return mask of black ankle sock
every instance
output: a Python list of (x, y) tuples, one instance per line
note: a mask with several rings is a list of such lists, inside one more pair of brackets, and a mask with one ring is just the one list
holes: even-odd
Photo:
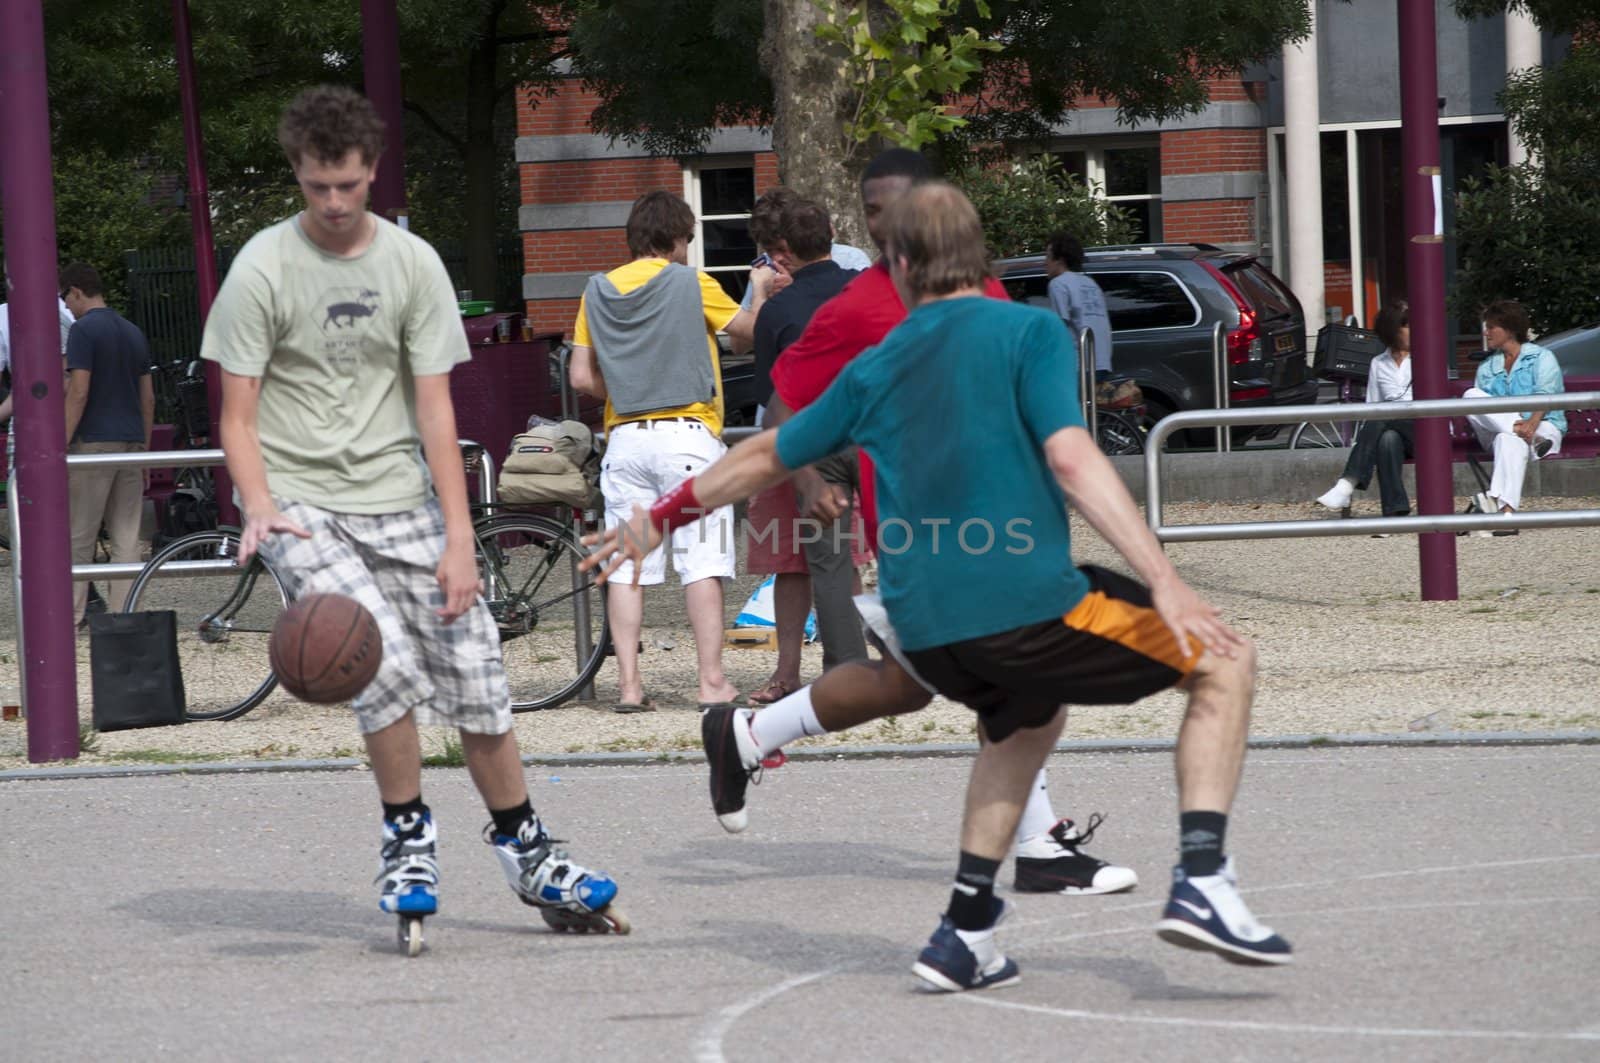
[(392, 822), (401, 816), (413, 813), (426, 813), (429, 809), (419, 795), (409, 801), (396, 804), (382, 802), (383, 813), (385, 820)]
[(519, 805), (501, 810), (489, 809), (497, 833), (515, 839), (522, 824), (535, 815), (530, 800), (525, 798)]
[(1185, 874), (1189, 876), (1207, 876), (1217, 874), (1224, 861), (1224, 845), (1227, 817), (1225, 813), (1210, 811), (1180, 812), (1180, 861)]
[(958, 930), (973, 931), (988, 929), (994, 924), (993, 902), (995, 881), (1001, 861), (985, 859), (962, 850), (960, 854), (958, 870), (947, 914)]

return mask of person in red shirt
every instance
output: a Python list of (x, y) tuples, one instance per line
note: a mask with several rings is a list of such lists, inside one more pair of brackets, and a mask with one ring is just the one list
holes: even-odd
[[(842, 730), (886, 716), (918, 711), (928, 704), (934, 692), (904, 660), (894, 632), (876, 595), (861, 595), (855, 601), (883, 657), (876, 661), (844, 663), (829, 670), (812, 684), (760, 710), (713, 707), (702, 714), (702, 739), (711, 769), (712, 803), (725, 830), (743, 831), (749, 822), (744, 800), (749, 777), (764, 761), (780, 757), (782, 745), (802, 737)], [(774, 393), (763, 424), (771, 429), (817, 399), (852, 359), (883, 340), (908, 314), (882, 258), (816, 311), (800, 338), (782, 352), (772, 370)], [(1083, 829), (1055, 815), (1049, 799), (1045, 771), (1041, 770), (1017, 831), (1015, 888), (1020, 892), (1095, 894), (1131, 890), (1137, 883), (1137, 873), (1081, 852), (1103, 817), (1093, 815)], [(890, 205), (932, 172), (923, 155), (907, 149), (890, 149), (871, 161), (862, 179), (863, 207), (869, 233), (882, 251), (881, 222)], [(851, 502), (847, 488), (827, 482), (809, 466), (793, 476), (803, 515), (831, 524)], [(859, 451), (861, 512), (869, 543), (876, 544), (878, 532), (875, 485), (870, 455)], [(1008, 299), (1001, 282), (991, 276), (984, 290), (993, 298)]]

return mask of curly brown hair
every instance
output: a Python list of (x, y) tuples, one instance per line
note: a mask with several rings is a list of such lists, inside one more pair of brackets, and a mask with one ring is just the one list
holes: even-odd
[(323, 164), (340, 163), (351, 150), (359, 151), (364, 164), (369, 166), (379, 160), (385, 145), (385, 126), (371, 102), (364, 96), (350, 88), (332, 85), (320, 85), (303, 90), (285, 107), (278, 129), (278, 140), (292, 166), (298, 167), (302, 159), (308, 156)]

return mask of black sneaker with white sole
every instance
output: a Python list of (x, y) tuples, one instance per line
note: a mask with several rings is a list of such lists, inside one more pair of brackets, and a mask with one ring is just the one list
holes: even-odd
[(1083, 830), (1078, 830), (1071, 819), (1059, 820), (1048, 832), (1025, 839), (1016, 845), (1014, 889), (1020, 893), (1056, 893), (1068, 895), (1106, 894), (1130, 890), (1136, 887), (1139, 878), (1133, 869), (1112, 864), (1080, 851), (1104, 820), (1104, 815), (1094, 813)]
[(710, 776), (710, 791), (714, 810), (723, 828), (731, 833), (743, 832), (748, 824), (748, 815), (745, 809), (745, 796), (748, 785), (761, 772), (761, 755), (750, 730), (750, 710), (727, 706), (714, 706), (702, 710), (702, 741)]

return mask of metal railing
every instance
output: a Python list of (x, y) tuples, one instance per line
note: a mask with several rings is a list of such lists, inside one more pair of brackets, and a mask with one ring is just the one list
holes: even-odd
[[(67, 470), (102, 468), (203, 468), (224, 465), (225, 459), (222, 449), (197, 449), (176, 451), (144, 451), (106, 454), (70, 454), (66, 456)], [(20, 532), (18, 482), (14, 473), (7, 483), (7, 518), (9, 527), (19, 680), (24, 715), (26, 711), (26, 675), (25, 628), (23, 612), (23, 544)], [(145, 561), (77, 564), (70, 567), (72, 581), (135, 578), (145, 569)], [(199, 576), (229, 572), (238, 567), (232, 559), (175, 562), (161, 567), (161, 576)], [(478, 468), (480, 500), (492, 504), (495, 494), (494, 461), (474, 440), (458, 440), (459, 445), (478, 446), (483, 453)], [(587, 612), (587, 598), (578, 595), (579, 612)]]
[[(1213, 373), (1214, 381), (1214, 401), (1218, 404), (1218, 408), (1226, 412), (1229, 408), (1231, 399), (1224, 327), (1221, 321), (1214, 323), (1212, 334)], [(1231, 432), (1220, 430), (1225, 425), (1218, 425), (1219, 430), (1215, 434), (1217, 453), (1231, 453)], [(1156, 444), (1159, 448), (1159, 439)]]
[(1145, 455), (1147, 523), (1162, 543), (1374, 534), (1378, 532), (1401, 533), (1449, 532), (1494, 529), (1546, 528), (1600, 525), (1600, 509), (1532, 513), (1420, 515), (1403, 517), (1299, 520), (1226, 524), (1164, 525), (1162, 518), (1162, 445), (1171, 433), (1190, 427), (1276, 424), (1327, 419), (1335, 411), (1339, 419), (1381, 421), (1477, 413), (1590, 409), (1600, 406), (1600, 392), (1330, 405), (1326, 404), (1271, 407), (1234, 410), (1195, 410), (1169, 415), (1151, 429)]
[(1095, 342), (1092, 329), (1085, 327), (1077, 335), (1079, 358), (1080, 380), (1080, 399), (1083, 406), (1083, 415), (1091, 439), (1098, 442), (1098, 405), (1096, 401), (1095, 378)]

